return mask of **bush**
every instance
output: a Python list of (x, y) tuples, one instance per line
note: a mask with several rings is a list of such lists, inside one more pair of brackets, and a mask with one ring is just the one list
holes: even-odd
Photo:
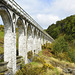
[(67, 35), (65, 34), (64, 38), (66, 39), (64, 40), (71, 42), (73, 39), (72, 35)]
[(46, 45), (44, 45), (46, 44), (42, 45), (42, 49), (46, 49)]
[(33, 57), (33, 52), (31, 51), (30, 50), (27, 54), (27, 58), (30, 59)]
[(71, 61), (74, 62), (75, 62), (75, 51), (68, 51), (68, 55), (70, 59), (71, 57)]
[(51, 50), (53, 45), (50, 43), (45, 42), (47, 43), (43, 45), (42, 44), (42, 49), (50, 49)]
[(45, 63), (44, 58), (40, 57), (35, 57), (31, 60), (34, 62), (36, 62)]
[(0, 31), (4, 32), (4, 25), (0, 25)]
[(66, 52), (70, 49), (69, 48), (68, 44), (65, 40), (64, 37), (59, 37), (55, 42), (54, 40), (53, 47), (53, 51), (56, 53), (54, 54)]
[(52, 56), (52, 52), (51, 54), (52, 51), (48, 49), (44, 50), (43, 49), (43, 53), (44, 55), (49, 57)]
[(44, 72), (41, 67), (32, 67), (32, 65), (30, 64), (28, 64), (24, 66), (21, 70), (17, 71), (15, 75), (43, 75), (43, 71)]
[(60, 53), (56, 56), (61, 60), (66, 60), (71, 62), (71, 60), (68, 55), (68, 52), (63, 52), (65, 53)]
[(75, 46), (75, 40), (72, 41), (72, 46)]
[(20, 70), (18, 70), (15, 75), (23, 75), (23, 72)]
[(48, 69), (46, 68), (53, 69), (55, 68), (51, 65), (46, 63), (44, 63), (42, 68), (46, 71)]
[(15, 75), (45, 75), (45, 73), (47, 70), (48, 69), (52, 69), (53, 71), (54, 67), (52, 65), (44, 63), (42, 67), (34, 67), (30, 64), (26, 64), (22, 69), (17, 71)]

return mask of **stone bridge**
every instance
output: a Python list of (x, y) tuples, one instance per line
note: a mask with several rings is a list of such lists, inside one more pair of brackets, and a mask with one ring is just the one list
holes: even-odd
[(10, 69), (13, 73), (14, 75), (17, 70), (16, 67), (17, 69), (16, 64), (16, 26), (19, 30), (18, 29), (19, 35), (19, 40), (18, 45), (19, 43), (19, 49), (18, 47), (19, 51), (19, 56), (23, 56), (24, 61), (25, 59), (25, 64), (28, 63), (27, 56), (27, 52), (32, 50), (33, 54), (35, 51), (36, 55), (40, 50), (41, 52), (41, 45), (45, 44), (47, 42), (51, 43), (53, 40), (53, 38), (47, 34), (39, 24), (27, 13), (13, 0), (0, 0), (0, 14), (2, 18), (4, 25), (5, 32), (4, 33), (4, 62), (8, 62), (7, 66), (9, 70)]

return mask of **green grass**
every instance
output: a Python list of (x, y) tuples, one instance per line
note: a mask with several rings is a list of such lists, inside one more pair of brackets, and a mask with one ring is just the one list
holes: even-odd
[(42, 67), (44, 65), (38, 62), (31, 62), (30, 64), (34, 67)]
[(0, 38), (4, 38), (4, 32), (1, 32), (0, 30)]
[(4, 52), (4, 48), (2, 47), (0, 47), (0, 54), (3, 54)]
[(0, 54), (3, 54), (4, 52), (4, 46), (3, 48), (4, 42), (4, 32), (1, 32), (0, 30)]

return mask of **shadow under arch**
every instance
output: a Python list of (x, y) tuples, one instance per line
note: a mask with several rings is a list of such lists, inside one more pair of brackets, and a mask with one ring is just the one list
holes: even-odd
[(31, 35), (32, 37), (32, 29), (30, 24), (28, 24), (27, 31), (27, 37), (28, 39)]
[[(8, 29), (11, 24), (11, 28), (13, 31), (12, 26), (13, 26), (12, 18), (11, 18), (10, 12), (8, 11), (8, 9), (5, 7), (4, 6), (0, 6), (0, 14), (4, 24), (4, 27), (5, 29), (8, 30)], [(8, 24), (9, 23), (9, 26), (7, 27), (6, 24)], [(6, 29), (7, 28), (7, 29)]]
[(37, 37), (37, 32), (35, 27), (34, 32), (34, 38)]
[(39, 30), (38, 35), (38, 40), (37, 38), (38, 42), (38, 52), (41, 51), (41, 32)]

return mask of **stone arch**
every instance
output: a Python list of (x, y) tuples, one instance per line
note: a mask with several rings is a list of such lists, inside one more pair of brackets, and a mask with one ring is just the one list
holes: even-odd
[(38, 50), (41, 51), (41, 33), (39, 29), (38, 36)]
[(33, 39), (32, 38), (32, 28), (31, 24), (28, 24), (27, 31), (27, 50), (30, 51), (33, 49), (32, 44), (33, 40), (32, 42)]
[(24, 24), (22, 18), (20, 16), (17, 20), (16, 24), (19, 28), (20, 27), (24, 28)]
[(43, 45), (45, 41), (45, 37), (43, 32)]
[[(0, 6), (0, 14), (2, 18), (4, 24), (4, 28), (5, 27), (7, 26), (5, 25), (7, 22), (10, 23), (11, 27), (13, 24), (12, 19), (10, 13), (6, 7), (2, 6)], [(7, 28), (5, 28), (5, 29), (6, 29)]]
[(27, 37), (29, 38), (32, 34), (32, 29), (30, 24), (28, 24), (27, 31)]
[(21, 20), (20, 16), (17, 21), (18, 33), (19, 33), (18, 40), (18, 51), (19, 55), (18, 53), (19, 56), (23, 56), (24, 61), (25, 60), (25, 56), (26, 44), (26, 37), (25, 33), (26, 35), (25, 30), (25, 24), (23, 20), (22, 18)]
[(38, 29), (37, 36), (37, 50), (39, 53), (40, 48), (39, 50), (40, 47), (39, 44), (40, 46), (40, 31)]
[(34, 31), (34, 37), (35, 35), (34, 40), (34, 45), (35, 45), (34, 49), (36, 54), (38, 54), (39, 46), (38, 47), (39, 43), (39, 31), (36, 27)]
[[(15, 42), (16, 37), (15, 39), (15, 34), (13, 32), (13, 26), (12, 28), (13, 24), (13, 23), (10, 13), (6, 7), (2, 6), (0, 6), (0, 14), (2, 18), (4, 25), (4, 31), (5, 29), (4, 34), (4, 62), (8, 62), (7, 68), (8, 67), (13, 73), (14, 75), (16, 71), (16, 46), (15, 48), (16, 45), (15, 44), (16, 40)], [(14, 65), (13, 66), (13, 64), (14, 64)]]
[(37, 37), (37, 31), (35, 27), (34, 32), (34, 38)]
[(41, 33), (41, 43), (43, 46), (44, 43), (44, 39), (42, 31)]
[(38, 31), (38, 39), (40, 36), (40, 31)]
[(34, 54), (36, 54), (37, 46), (36, 41), (37, 43), (37, 29), (35, 27), (34, 32)]

